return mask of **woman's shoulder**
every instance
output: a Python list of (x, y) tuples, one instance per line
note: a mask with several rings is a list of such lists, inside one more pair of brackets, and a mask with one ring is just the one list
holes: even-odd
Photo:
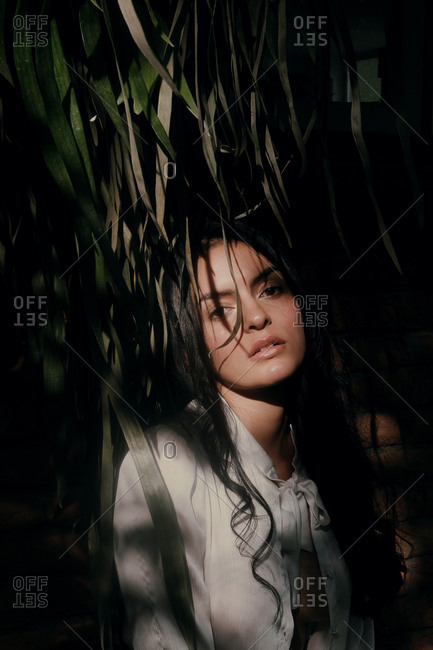
[[(182, 484), (191, 482), (196, 475), (199, 467), (204, 469), (208, 464), (206, 455), (199, 442), (192, 433), (187, 420), (180, 416), (170, 418), (153, 425), (143, 431), (143, 444), (140, 448), (140, 452), (147, 450), (152, 454), (159, 468), (164, 479), (168, 484), (175, 483), (178, 489)], [(119, 475), (139, 476), (134, 457), (134, 451), (129, 450), (122, 461)]]
[[(142, 433), (146, 440), (142, 448), (128, 451), (123, 459), (119, 471), (117, 485), (117, 498), (122, 501), (116, 508), (117, 521), (120, 521), (123, 510), (129, 518), (133, 510), (139, 518), (146, 517), (147, 507), (145, 493), (148, 488), (153, 493), (158, 482), (151, 479), (154, 472), (159, 472), (171, 498), (181, 528), (184, 532), (196, 527), (198, 522), (205, 526), (203, 518), (206, 510), (206, 487), (211, 475), (211, 469), (199, 445), (185, 434), (175, 418), (173, 421), (166, 421), (150, 427)], [(144, 452), (152, 455), (155, 462), (146, 463), (148, 473), (146, 477), (140, 468), (138, 456)]]

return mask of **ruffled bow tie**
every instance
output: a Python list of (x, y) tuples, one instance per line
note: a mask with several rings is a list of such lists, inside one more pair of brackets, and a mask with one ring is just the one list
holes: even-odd
[(311, 524), (315, 529), (328, 526), (331, 521), (319, 494), (316, 484), (310, 479), (295, 472), (293, 477), (284, 482), (278, 478), (274, 469), (268, 477), (279, 486), (281, 521), (276, 525), (281, 542), (283, 552), (298, 552), (302, 549), (312, 552), (313, 547), (310, 530), (310, 515), (311, 517)]
[(320, 496), (316, 484), (311, 479), (300, 477), (297, 481), (292, 479), (293, 481), (291, 488), (294, 494), (298, 497), (299, 493), (303, 494), (308, 505), (313, 521), (314, 528), (317, 529), (322, 526), (328, 526), (330, 523), (330, 518), (327, 512)]

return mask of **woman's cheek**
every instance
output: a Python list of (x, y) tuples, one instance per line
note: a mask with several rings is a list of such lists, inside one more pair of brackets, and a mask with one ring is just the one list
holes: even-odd
[(207, 334), (205, 334), (205, 339), (208, 349), (211, 350), (221, 345), (226, 341), (230, 334), (230, 331), (221, 321), (217, 320), (209, 323), (207, 330)]
[(205, 337), (205, 342), (208, 349), (210, 351), (219, 345), (218, 340), (218, 334), (213, 325), (210, 322), (206, 327), (204, 335)]
[(237, 346), (237, 342), (235, 339), (227, 345), (223, 345), (228, 337), (227, 332), (224, 327), (222, 332), (213, 332), (212, 336), (207, 339), (206, 344), (209, 351), (209, 356), (215, 371), (218, 375), (222, 371), (226, 363), (231, 361), (231, 358), (234, 350)]

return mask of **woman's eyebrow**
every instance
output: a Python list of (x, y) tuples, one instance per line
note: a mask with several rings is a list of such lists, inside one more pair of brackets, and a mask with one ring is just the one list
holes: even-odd
[(280, 271), (275, 267), (268, 267), (264, 269), (251, 281), (251, 286), (254, 286), (258, 284), (264, 280), (270, 275), (273, 273), (277, 274), (278, 276), (282, 278), (282, 275)]
[[(214, 290), (202, 295), (199, 300), (199, 304), (204, 301), (211, 300), (217, 301), (219, 299), (223, 297), (232, 297), (236, 295), (235, 290), (228, 290), (218, 291)], [(280, 277), (282, 277), (281, 272), (275, 267), (267, 267), (261, 271), (258, 275), (253, 278), (250, 284), (251, 288), (255, 286), (264, 280), (273, 273), (277, 274)]]
[(215, 301), (222, 297), (233, 296), (235, 296), (235, 291), (233, 290), (226, 290), (224, 291), (212, 291), (202, 295), (199, 300), (199, 303), (209, 300), (213, 300)]

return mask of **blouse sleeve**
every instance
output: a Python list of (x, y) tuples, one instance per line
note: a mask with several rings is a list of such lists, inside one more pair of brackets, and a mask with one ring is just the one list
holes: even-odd
[[(114, 551), (116, 567), (126, 612), (126, 639), (135, 650), (187, 650), (187, 646), (172, 610), (165, 585), (161, 559), (152, 520), (132, 456), (128, 453), (120, 468), (114, 513)], [(213, 650), (214, 646), (210, 618), (209, 596), (204, 580), (205, 528), (200, 521), (205, 515), (205, 498), (200, 489), (202, 482), (197, 479), (197, 461), (183, 440), (168, 429), (159, 432), (155, 451), (157, 460), (173, 501), (183, 539), (191, 583), (198, 637), (197, 650)]]

